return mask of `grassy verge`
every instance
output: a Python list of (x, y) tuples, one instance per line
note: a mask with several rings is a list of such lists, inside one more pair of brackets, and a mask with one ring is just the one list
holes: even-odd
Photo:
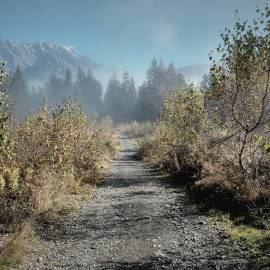
[(270, 266), (270, 229), (263, 229), (242, 223), (243, 217), (231, 217), (229, 213), (222, 212), (215, 209), (210, 209), (208, 214), (215, 219), (223, 230), (233, 239), (239, 241), (243, 241), (249, 248), (252, 252), (252, 256), (259, 262), (259, 268), (263, 269)]
[(32, 225), (30, 222), (26, 221), (17, 228), (16, 232), (12, 234), (10, 234), (0, 253), (0, 268), (1, 270), (8, 269), (12, 266), (15, 266), (21, 263), (26, 252), (27, 252), (29, 243), (30, 243), (35, 240), (34, 239), (34, 233)]

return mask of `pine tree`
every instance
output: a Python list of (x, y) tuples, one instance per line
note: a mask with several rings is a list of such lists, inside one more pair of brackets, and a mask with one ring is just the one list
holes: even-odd
[(180, 89), (186, 87), (186, 85), (184, 77), (179, 71), (178, 73), (173, 63), (171, 62), (165, 71), (165, 78), (163, 88), (163, 93), (162, 91), (163, 98), (165, 98), (173, 91), (171, 90)]
[(163, 63), (158, 64), (157, 59), (153, 58), (149, 67), (146, 72), (146, 80), (140, 88), (139, 91), (139, 97), (137, 105), (138, 116), (138, 120), (142, 121), (146, 120), (153, 121), (158, 118), (161, 110), (161, 100), (160, 89), (162, 81), (163, 73)]
[(58, 77), (55, 75), (54, 75), (50, 77), (48, 82), (47, 82), (45, 87), (47, 95), (48, 101), (50, 105), (54, 105), (58, 103), (63, 99), (64, 95), (64, 93), (62, 85), (62, 80)]
[(102, 100), (103, 92), (101, 83), (96, 79), (95, 78), (91, 70), (88, 71), (88, 74), (85, 74), (82, 69), (79, 69), (77, 75), (76, 83), (75, 84), (76, 98), (78, 99), (79, 103), (83, 105), (89, 115), (91, 115), (95, 113), (100, 113), (101, 108), (102, 104)]
[(159, 59), (159, 63), (155, 58), (153, 58), (149, 67), (146, 72), (146, 79), (142, 86), (141, 86), (139, 90), (139, 94), (136, 107), (138, 120), (143, 121), (147, 120), (151, 121), (155, 121), (159, 117), (165, 98), (170, 94), (172, 90), (176, 89), (180, 89), (185, 87), (185, 81), (183, 75), (176, 70), (172, 62), (166, 67), (163, 61)]
[(134, 78), (131, 77), (128, 90), (128, 94), (132, 102), (135, 102), (137, 97), (137, 93), (135, 83)]
[(10, 103), (13, 108), (15, 116), (17, 119), (22, 120), (26, 115), (29, 111), (30, 103), (30, 93), (28, 92), (28, 88), (25, 79), (21, 70), (19, 66), (18, 66), (13, 74), (9, 77), (8, 86), (8, 98)]
[(11, 75), (8, 88), (9, 90), (8, 94), (10, 98), (14, 100), (14, 101), (17, 100), (24, 98), (27, 93), (27, 85), (22, 72), (19, 66), (18, 66), (15, 71), (13, 75)]
[(63, 97), (74, 96), (74, 93), (73, 88), (74, 90), (73, 81), (72, 74), (70, 69), (68, 67), (65, 72), (64, 78), (62, 84), (63, 93)]
[(114, 73), (108, 84), (107, 90), (104, 97), (104, 114), (107, 116), (111, 116), (112, 120), (115, 122), (121, 122), (124, 120), (125, 116), (125, 99), (123, 96), (124, 92), (122, 86), (120, 82), (117, 78), (115, 74)]
[(127, 103), (129, 107), (129, 119), (127, 120), (134, 120), (136, 119), (135, 110), (136, 103), (137, 99), (137, 93), (134, 79), (132, 77), (129, 81), (129, 84), (127, 92)]
[(129, 75), (127, 71), (125, 71), (123, 75), (121, 86), (121, 92), (119, 92), (119, 104), (122, 104), (123, 107), (121, 109), (123, 117), (122, 116), (122, 121), (127, 121), (130, 117), (131, 112), (130, 111), (130, 106), (129, 102), (130, 102), (128, 94), (130, 84), (130, 80)]

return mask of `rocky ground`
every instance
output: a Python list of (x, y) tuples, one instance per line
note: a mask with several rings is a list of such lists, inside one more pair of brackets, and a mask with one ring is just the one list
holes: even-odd
[(32, 253), (28, 255), (21, 269), (60, 269), (121, 270), (128, 269), (132, 270), (189, 269), (257, 269), (251, 264), (250, 253), (244, 245), (231, 241), (218, 227), (213, 220), (199, 212), (195, 204), (191, 203), (185, 191), (165, 181), (161, 175), (144, 163), (135, 159), (136, 148), (133, 139), (122, 138), (123, 147), (118, 159), (112, 162), (112, 170), (110, 175), (97, 191), (92, 199), (81, 209), (67, 216), (64, 222), (58, 222), (48, 228), (40, 230), (39, 243), (43, 250), (36, 254)]

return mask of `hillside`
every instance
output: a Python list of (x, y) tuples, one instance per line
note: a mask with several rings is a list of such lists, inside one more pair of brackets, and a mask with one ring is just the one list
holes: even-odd
[(73, 73), (76, 72), (79, 66), (86, 71), (90, 69), (94, 70), (101, 66), (87, 57), (79, 55), (73, 47), (55, 44), (46, 42), (24, 43), (15, 42), (7, 40), (0, 40), (0, 60), (7, 62), (7, 68), (13, 72), (16, 66), (20, 66), (29, 81), (42, 81), (52, 74), (61, 75), (68, 67)]

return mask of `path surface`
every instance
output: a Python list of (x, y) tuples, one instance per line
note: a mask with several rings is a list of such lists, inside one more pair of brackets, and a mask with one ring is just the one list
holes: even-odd
[(183, 190), (172, 186), (146, 164), (134, 159), (136, 148), (133, 140), (122, 138), (123, 147), (119, 158), (112, 162), (112, 171), (109, 177), (97, 191), (91, 201), (86, 204), (84, 208), (68, 216), (65, 223), (56, 224), (41, 235), (41, 242), (48, 250), (39, 260), (29, 257), (25, 269), (66, 269), (115, 270), (128, 269), (132, 270), (181, 269), (254, 269), (248, 263), (248, 252), (242, 244), (232, 242), (224, 233), (220, 231), (211, 219), (199, 213), (195, 205), (191, 203)]

